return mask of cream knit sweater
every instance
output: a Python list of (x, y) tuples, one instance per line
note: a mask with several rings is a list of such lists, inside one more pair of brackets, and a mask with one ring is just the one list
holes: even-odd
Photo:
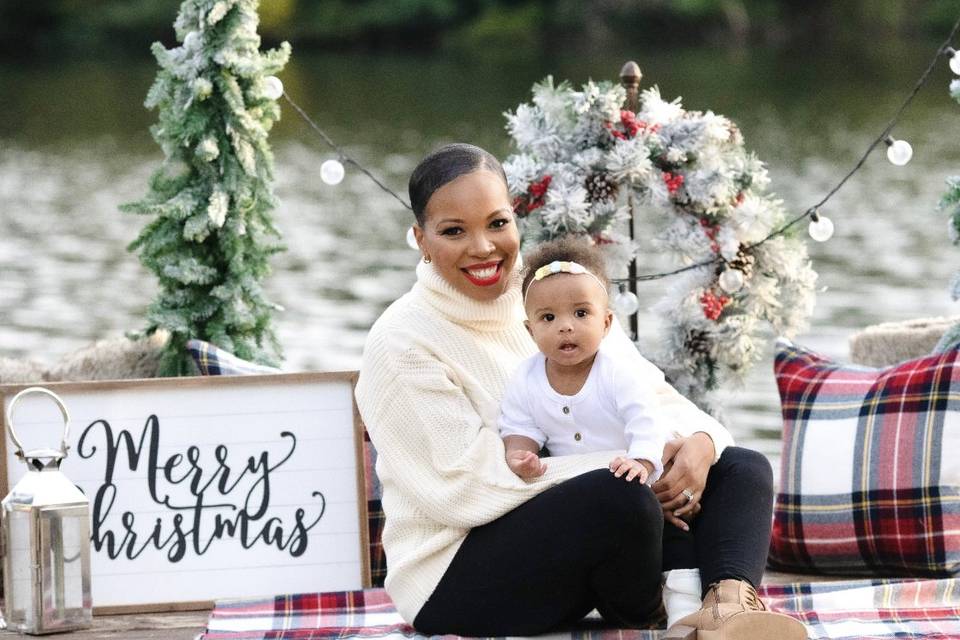
[[(421, 262), (417, 269), (418, 280), (411, 291), (392, 304), (372, 327), (366, 342), (356, 393), (359, 410), (378, 452), (377, 473), (383, 487), (383, 506), (386, 517), (382, 540), (389, 566), (385, 586), (403, 619), (411, 623), (434, 590), (470, 529), (498, 518), (548, 488), (593, 469), (605, 468), (617, 451), (551, 458), (545, 475), (530, 482), (519, 479), (505, 464), (503, 444), (497, 429), (500, 399), (514, 367), (537, 349), (523, 325), (524, 316), (516, 273), (510, 290), (491, 303), (475, 301), (458, 292), (429, 265)], [(685, 408), (690, 424), (685, 431), (704, 430), (714, 438), (718, 455), (729, 439), (727, 431), (665, 385)]]

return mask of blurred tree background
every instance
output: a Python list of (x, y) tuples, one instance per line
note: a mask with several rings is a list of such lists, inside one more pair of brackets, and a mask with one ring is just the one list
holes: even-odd
[[(429, 51), (523, 46), (546, 50), (578, 43), (593, 48), (624, 40), (664, 46), (695, 43), (735, 47), (751, 44), (795, 45), (827, 42), (871, 47), (879, 38), (943, 34), (956, 18), (956, 0), (261, 0), (261, 32), (267, 46), (288, 39), (296, 49), (413, 50)], [(172, 22), (181, 0), (0, 0), (0, 53), (5, 57), (50, 57), (98, 55), (110, 49), (148, 56), (148, 44), (155, 40), (173, 44)]]

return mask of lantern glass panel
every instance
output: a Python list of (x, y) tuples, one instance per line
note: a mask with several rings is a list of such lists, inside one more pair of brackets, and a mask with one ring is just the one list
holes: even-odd
[(8, 509), (4, 515), (7, 538), (6, 543), (6, 604), (5, 608), (8, 626), (13, 629), (34, 628), (36, 621), (33, 598), (35, 574), (33, 569), (34, 561), (31, 548), (32, 534), (31, 530), (32, 514), (29, 509)]
[(43, 584), (42, 603), (44, 614), (44, 628), (52, 630), (61, 627), (72, 627), (91, 621), (89, 579), (84, 577), (84, 563), (89, 564), (89, 535), (88, 510), (84, 508), (43, 509), (40, 519), (41, 549), (41, 567)]

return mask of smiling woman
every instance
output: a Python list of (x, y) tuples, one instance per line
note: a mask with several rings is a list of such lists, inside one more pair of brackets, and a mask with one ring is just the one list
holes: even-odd
[[(485, 152), (470, 152), (468, 145), (448, 145), (430, 156), (421, 164), (422, 171), (415, 172), (410, 181), (410, 194), (414, 209), (418, 212), (414, 233), (425, 262), (432, 263), (439, 274), (460, 292), (473, 299), (483, 301), (497, 299), (508, 288), (519, 248), (519, 236), (502, 169), (494, 158)], [(448, 163), (445, 167), (446, 184), (436, 185), (433, 164), (442, 161)]]

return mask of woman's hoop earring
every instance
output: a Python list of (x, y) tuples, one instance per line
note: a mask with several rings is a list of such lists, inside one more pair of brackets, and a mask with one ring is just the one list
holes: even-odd
[(429, 256), (425, 255), (423, 257), (423, 262), (428, 264), (432, 262), (432, 260)]

